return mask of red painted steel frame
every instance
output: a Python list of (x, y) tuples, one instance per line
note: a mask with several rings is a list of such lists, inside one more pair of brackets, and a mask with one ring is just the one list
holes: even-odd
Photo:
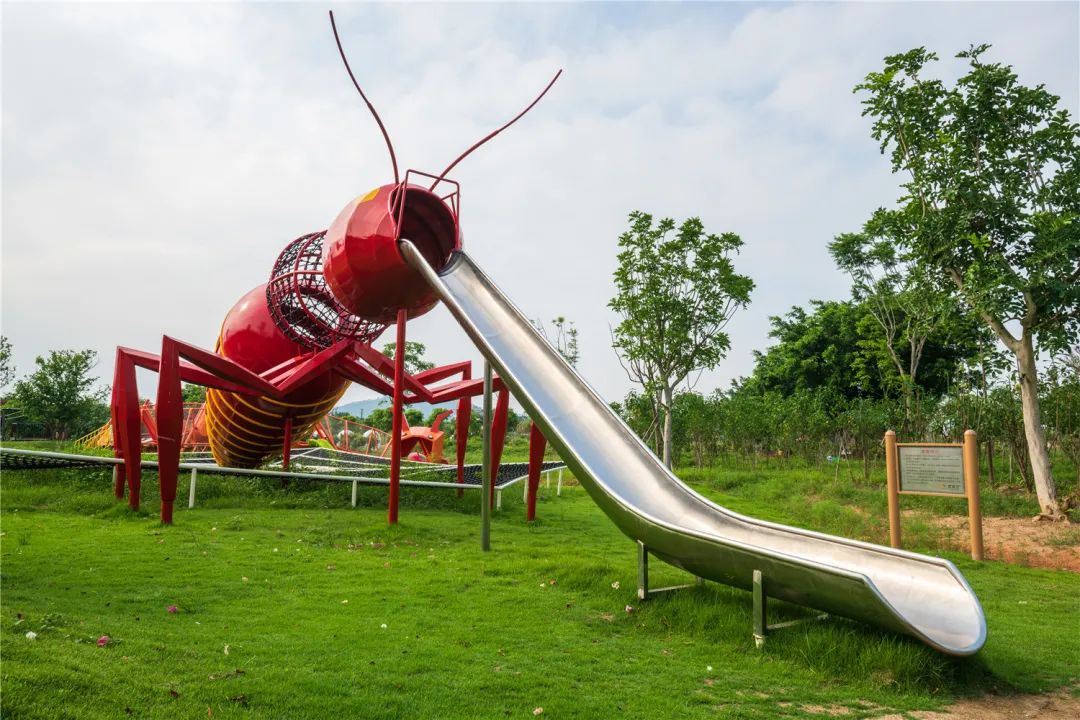
[(531, 521), (535, 520), (536, 506), (536, 499), (540, 476), (546, 445), (546, 439), (542, 432), (536, 424), (530, 424), (529, 456), (526, 520)]
[[(498, 392), (492, 423), (491, 462), (491, 478), (497, 477), (505, 442), (505, 437), (507, 425), (509, 404), (509, 393), (505, 388)], [(489, 501), (493, 510), (495, 502), (495, 483), (491, 482)]]
[(403, 411), (402, 405), (405, 380), (406, 334), (407, 309), (398, 310), (394, 364), (394, 383), (392, 428), (391, 437), (392, 447), (389, 492), (388, 523), (395, 525), (398, 521), (398, 509), (401, 457), (402, 449), (401, 442)]

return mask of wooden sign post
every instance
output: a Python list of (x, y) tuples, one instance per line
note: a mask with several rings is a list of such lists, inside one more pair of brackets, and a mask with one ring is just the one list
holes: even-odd
[(982, 516), (980, 508), (978, 450), (976, 433), (970, 429), (965, 432), (963, 444), (931, 443), (897, 443), (895, 431), (889, 430), (885, 435), (885, 443), (890, 543), (893, 548), (901, 548), (899, 495), (903, 494), (954, 497), (966, 497), (968, 504), (968, 515), (971, 534), (971, 555), (974, 560), (983, 560)]

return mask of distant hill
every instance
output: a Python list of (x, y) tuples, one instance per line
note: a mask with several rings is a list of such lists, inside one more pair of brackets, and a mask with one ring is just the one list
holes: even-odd
[[(333, 414), (348, 413), (360, 418), (366, 417), (375, 409), (379, 407), (389, 408), (391, 404), (390, 398), (383, 397), (351, 402), (337, 407), (333, 410)], [(407, 406), (421, 411), (426, 417), (435, 406), (428, 403), (420, 402)], [(456, 410), (458, 401), (454, 401), (437, 405), (445, 409)], [(474, 406), (474, 410), (481, 411), (481, 409)]]

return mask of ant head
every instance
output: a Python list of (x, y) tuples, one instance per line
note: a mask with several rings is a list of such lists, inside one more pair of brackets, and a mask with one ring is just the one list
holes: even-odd
[[(537, 97), (519, 114), (468, 148), (436, 176), (408, 169), (404, 181), (400, 180), (396, 156), (387, 130), (354, 76), (343, 49), (331, 10), (330, 19), (338, 50), (350, 78), (378, 124), (386, 143), (393, 168), (394, 182), (377, 188), (348, 204), (327, 231), (323, 247), (323, 272), (328, 286), (338, 301), (351, 312), (369, 322), (394, 323), (399, 309), (406, 309), (410, 318), (422, 315), (436, 304), (437, 298), (424, 279), (403, 261), (397, 248), (398, 239), (409, 239), (435, 269), (441, 269), (461, 244), (459, 217), (459, 188), (456, 182), (446, 179), (449, 172), (467, 156), (518, 120), (540, 101), (561, 74), (561, 69)], [(446, 194), (435, 192), (441, 183), (453, 189)], [(409, 181), (414, 178), (419, 181), (425, 178), (432, 181), (429, 187)]]

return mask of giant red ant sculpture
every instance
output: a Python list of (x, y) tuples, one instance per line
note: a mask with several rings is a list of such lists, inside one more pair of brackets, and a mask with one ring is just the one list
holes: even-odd
[[(293, 436), (306, 437), (315, 423), (334, 407), (351, 382), (394, 397), (388, 522), (397, 522), (403, 404), (420, 401), (438, 403), (457, 401), (457, 457), (459, 482), (463, 481), (462, 471), (472, 398), (482, 393), (482, 380), (472, 378), (468, 360), (410, 375), (404, 370), (405, 322), (432, 310), (438, 299), (422, 278), (404, 262), (397, 249), (398, 239), (408, 238), (434, 267), (440, 268), (461, 244), (459, 223), (460, 187), (446, 176), (465, 157), (523, 116), (549, 91), (561, 70), (524, 111), (467, 149), (438, 176), (410, 169), (401, 180), (393, 147), (383, 123), (350, 69), (331, 11), (331, 26), (345, 69), (385, 137), (395, 179), (350, 202), (326, 231), (305, 235), (290, 243), (277, 258), (269, 282), (248, 292), (226, 315), (213, 353), (165, 335), (158, 355), (118, 346), (111, 404), (115, 455), (125, 461), (118, 468), (114, 490), (119, 499), (127, 485), (131, 507), (139, 507), (141, 438), (136, 366), (159, 372), (157, 407), (158, 457), (162, 522), (170, 524), (176, 494), (183, 419), (182, 381), (207, 387), (206, 431), (215, 462), (225, 467), (252, 468), (281, 451), (286, 468)], [(509, 395), (503, 383), (496, 377), (492, 388), (498, 395), (493, 421), (493, 458), (496, 464), (506, 423)], [(397, 324), (396, 358), (391, 360), (370, 345), (392, 322)], [(530, 456), (543, 456), (544, 439), (533, 427)], [(434, 192), (441, 183), (454, 188), (445, 196)], [(431, 180), (429, 188), (409, 182), (413, 177)]]

